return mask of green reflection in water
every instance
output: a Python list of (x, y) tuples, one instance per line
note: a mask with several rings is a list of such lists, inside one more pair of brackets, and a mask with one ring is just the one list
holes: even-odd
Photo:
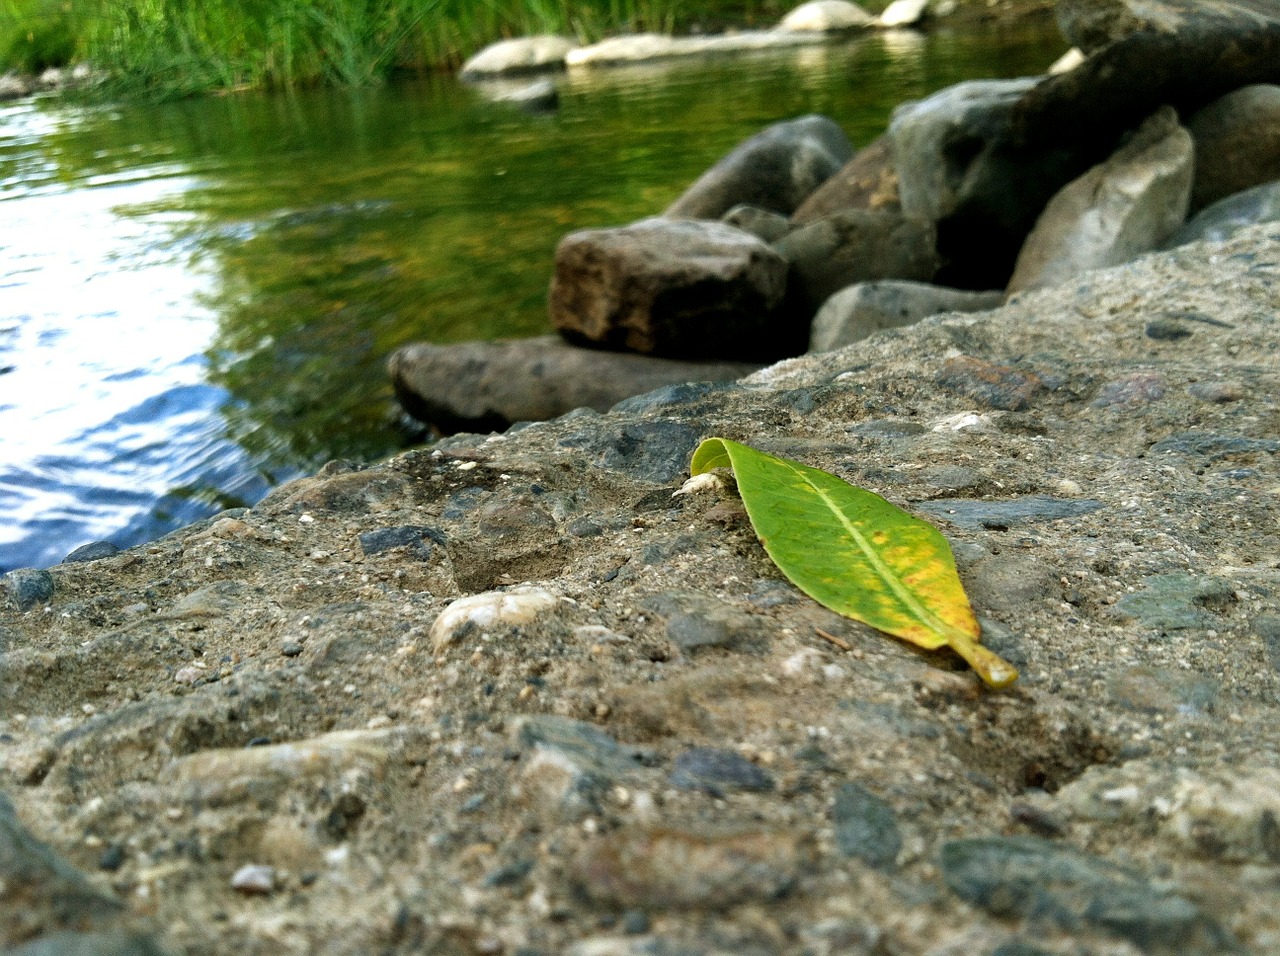
[[(93, 135), (128, 141), (136, 154), (163, 156), (198, 179), (180, 201), (181, 211), (197, 213), (187, 235), (194, 261), (218, 277), (210, 303), (220, 319), (217, 340), (209, 354), (211, 379), (236, 399), (225, 411), (230, 432), (247, 450), (282, 467), (312, 468), (330, 457), (375, 458), (393, 451), (399, 442), (384, 366), (386, 356), (402, 343), (538, 334), (546, 330), (545, 294), (557, 241), (570, 229), (622, 223), (659, 212), (724, 151), (769, 123), (815, 111), (839, 121), (859, 147), (883, 131), (893, 106), (962, 79), (1039, 73), (1064, 47), (1046, 30), (993, 35), (884, 36), (789, 53), (621, 70), (564, 79), (561, 110), (553, 116), (527, 116), (444, 79), (368, 91), (324, 91), (288, 97), (247, 97), (125, 109)], [(80, 148), (118, 156), (124, 151), (87, 143)]]

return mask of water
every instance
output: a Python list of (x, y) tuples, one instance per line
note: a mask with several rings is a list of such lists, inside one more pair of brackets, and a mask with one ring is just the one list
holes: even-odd
[(402, 343), (535, 334), (546, 330), (545, 293), (556, 242), (569, 229), (624, 223), (659, 211), (723, 152), (769, 123), (812, 112), (830, 115), (862, 146), (882, 131), (894, 106), (962, 79), (1041, 72), (1064, 48), (1054, 33), (1032, 32), (876, 36), (829, 47), (613, 71), (566, 79), (558, 114), (528, 117), (443, 77), (368, 91), (212, 98), (169, 105), (81, 105), (50, 99), (0, 106), (0, 570), (54, 564), (77, 546), (102, 538), (126, 548), (232, 505), (253, 503), (273, 485), (337, 457), (375, 460), (406, 441), (383, 369), (386, 356)]

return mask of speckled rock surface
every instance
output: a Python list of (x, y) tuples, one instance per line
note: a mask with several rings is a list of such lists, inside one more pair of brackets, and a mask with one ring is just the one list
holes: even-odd
[[(0, 942), (31, 953), (314, 954), (981, 954), (1275, 953), (1280, 950), (1280, 673), (1280, 365), (1280, 229), (1246, 229), (1224, 244), (1193, 244), (1019, 297), (995, 312), (934, 317), (830, 353), (788, 360), (736, 384), (661, 389), (605, 415), (585, 411), (497, 436), (462, 435), (366, 469), (337, 462), (262, 501), (133, 550), (52, 568), (50, 597), (0, 612)], [(731, 484), (677, 496), (698, 438), (720, 434), (836, 472), (934, 521), (950, 539), (988, 641), (1023, 670), (1011, 691), (988, 693), (954, 656), (921, 652), (819, 608), (780, 578), (753, 535)], [(487, 608), (453, 602), (490, 591)]]

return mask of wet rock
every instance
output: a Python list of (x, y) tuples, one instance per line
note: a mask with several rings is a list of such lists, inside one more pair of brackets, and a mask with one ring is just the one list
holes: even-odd
[(878, 869), (891, 869), (895, 864), (903, 843), (894, 811), (890, 804), (857, 783), (851, 782), (840, 785), (831, 812), (831, 817), (837, 849), (842, 856), (859, 859), (868, 866)]
[(967, 499), (939, 499), (915, 503), (914, 508), (963, 528), (984, 528), (1002, 531), (1026, 523), (1058, 520), (1083, 516), (1102, 509), (1104, 503), (1090, 499), (1067, 499), (1035, 495), (999, 501)]
[(683, 752), (675, 758), (670, 776), (670, 783), (679, 789), (700, 790), (718, 798), (727, 792), (766, 792), (774, 788), (772, 775), (734, 751), (710, 747), (696, 747)]
[(153, 937), (142, 933), (112, 932), (90, 933), (59, 932), (49, 934), (20, 946), (5, 950), (7, 956), (166, 956), (167, 952)]
[(120, 553), (121, 549), (108, 541), (95, 541), (76, 548), (63, 559), (63, 564), (81, 563), (113, 556)]
[(748, 204), (789, 216), (808, 196), (842, 167), (853, 156), (853, 149), (843, 130), (829, 118), (813, 115), (773, 125), (742, 143), (704, 174), (665, 211), (664, 216), (675, 219), (717, 219), (737, 205)]
[(788, 13), (779, 24), (778, 29), (785, 31), (837, 32), (867, 27), (875, 23), (875, 19), (858, 5), (848, 0), (810, 0)]
[(575, 885), (594, 903), (649, 910), (663, 910), (701, 908), (718, 911), (749, 900), (768, 901), (784, 895), (808, 867), (812, 854), (806, 839), (789, 833), (751, 832), (723, 836), (666, 829), (646, 832), (620, 831), (587, 844), (573, 862), (572, 875)]
[(806, 199), (792, 215), (792, 223), (802, 225), (838, 212), (855, 209), (891, 212), (899, 212), (901, 208), (898, 198), (898, 182), (888, 137), (882, 135), (860, 151)]
[(714, 361), (694, 362), (574, 347), (555, 335), (527, 339), (442, 345), (415, 343), (400, 348), (389, 358), (388, 369), (399, 402), (411, 415), (446, 432), (499, 430), (516, 421), (543, 421), (582, 407), (604, 412), (622, 400), (663, 386), (692, 381), (722, 381), (740, 378), (759, 368), (758, 364)]
[(393, 549), (404, 548), (421, 560), (429, 560), (432, 550), (431, 543), (443, 545), (448, 542), (442, 532), (433, 528), (415, 525), (386, 528), (360, 533), (358, 539), (362, 552), (367, 556), (373, 556)]
[(446, 607), (431, 626), (430, 638), (437, 653), (466, 635), (489, 628), (510, 628), (529, 624), (558, 605), (558, 598), (546, 589), (531, 586), (521, 586), (505, 591), (492, 591), (460, 598)]
[(1194, 164), (1192, 137), (1179, 125), (1173, 108), (1163, 107), (1143, 123), (1131, 139), (1109, 159), (1062, 189), (1047, 205), (1020, 251), (1008, 288), (1010, 292), (1061, 283), (1085, 271), (1121, 264), (1164, 243), (1186, 219)]
[(1195, 175), (1190, 207), (1195, 212), (1236, 193), (1280, 179), (1280, 84), (1253, 84), (1233, 91), (1198, 111), (1187, 120), (1187, 129), (1195, 142)]
[(1240, 951), (1231, 935), (1187, 898), (1155, 889), (1144, 877), (1094, 856), (1035, 837), (991, 837), (950, 841), (943, 845), (940, 858), (943, 877), (949, 889), (964, 901), (1003, 918), (1017, 917), (1070, 930), (1085, 925), (1132, 943), (1147, 953), (1212, 954)]
[(790, 230), (790, 221), (782, 214), (747, 204), (740, 204), (732, 208), (721, 217), (721, 221), (727, 224), (756, 236), (766, 243), (774, 243)]
[(1261, 185), (1229, 196), (1207, 207), (1195, 215), (1167, 240), (1164, 247), (1171, 248), (1197, 241), (1225, 241), (1242, 229), (1256, 224), (1280, 221), (1280, 181)]
[(508, 104), (533, 114), (552, 112), (558, 108), (560, 100), (559, 89), (553, 80), (544, 78), (532, 81), (527, 81), (500, 79), (473, 82), (472, 87), (490, 102)]
[(945, 288), (924, 283), (886, 280), (879, 282), (863, 282), (841, 290), (826, 300), (815, 317), (810, 332), (810, 352), (830, 351), (861, 340), (882, 329), (901, 327), (942, 312), (973, 312), (996, 308), (1003, 302), (1003, 292), (971, 292)]
[(19, 820), (9, 799), (0, 793), (0, 884), (5, 888), (0, 897), (0, 946), (14, 946), (40, 935), (58, 930), (79, 930), (107, 928), (122, 915), (123, 905), (100, 889), (45, 843), (34, 836)]
[(936, 251), (936, 235), (931, 223), (886, 211), (846, 210), (805, 224), (794, 229), (772, 246), (790, 265), (787, 296), (803, 314), (812, 314), (832, 295), (854, 283), (880, 279), (930, 280), (941, 264)]
[(20, 611), (27, 611), (51, 601), (55, 592), (54, 578), (46, 570), (30, 568), (20, 568), (5, 574), (3, 580), (10, 602)]
[(878, 25), (885, 28), (894, 28), (914, 26), (924, 19), (928, 6), (928, 0), (894, 0), (885, 8), (877, 19)]
[(23, 98), (31, 94), (31, 87), (26, 79), (13, 73), (6, 73), (0, 76), (0, 102)]
[(935, 378), (937, 384), (961, 393), (989, 408), (1011, 411), (1027, 410), (1044, 390), (1044, 385), (1036, 375), (969, 356), (956, 356), (945, 361)]
[(1069, 43), (1086, 53), (1091, 53), (1138, 32), (1156, 29), (1175, 29), (1176, 25), (1172, 12), (1157, 5), (1144, 9), (1133, 4), (1111, 0), (1059, 0), (1054, 7), (1055, 18), (1062, 33)]
[(559, 243), (549, 301), (552, 324), (571, 341), (601, 347), (683, 359), (767, 360), (800, 352), (805, 328), (790, 326), (776, 315), (786, 290), (787, 261), (756, 237), (722, 223), (650, 219), (623, 228), (575, 231)]
[(642, 605), (665, 620), (667, 638), (683, 652), (689, 654), (713, 648), (740, 650), (759, 650), (764, 643), (763, 625), (756, 619), (730, 605), (702, 595), (678, 592), (654, 596), (645, 600)]
[(1212, 626), (1218, 616), (1208, 609), (1222, 610), (1235, 603), (1236, 598), (1231, 584), (1225, 579), (1176, 572), (1149, 576), (1143, 579), (1144, 588), (1141, 592), (1125, 595), (1115, 605), (1116, 612), (1121, 616), (1135, 619), (1143, 625), (1163, 631), (1183, 630)]
[(596, 466), (620, 473), (637, 480), (662, 484), (686, 473), (690, 456), (701, 438), (701, 432), (682, 421), (658, 419), (619, 423), (585, 432), (572, 433), (559, 441), (562, 447), (578, 449)]
[(489, 45), (473, 56), (463, 65), (460, 76), (464, 79), (472, 79), (489, 76), (540, 71), (560, 68), (564, 66), (566, 54), (578, 46), (574, 41), (566, 37), (551, 35), (540, 35), (503, 41)]

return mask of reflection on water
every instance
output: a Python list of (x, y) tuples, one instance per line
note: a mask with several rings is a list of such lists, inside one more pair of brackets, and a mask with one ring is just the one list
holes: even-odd
[(414, 338), (441, 341), (539, 333), (545, 326), (545, 292), (556, 242), (569, 229), (622, 223), (659, 211), (720, 154), (767, 123), (812, 112), (833, 116), (860, 146), (882, 131), (893, 106), (963, 78), (1037, 73), (1061, 52), (1062, 43), (1042, 32), (980, 37), (904, 33), (821, 47), (585, 73), (562, 78), (562, 110), (551, 116), (527, 116), (443, 78), (373, 91), (211, 99), (161, 106), (79, 107), (48, 100), (0, 109), (0, 558), (0, 569), (56, 562), (75, 546), (100, 538), (131, 545), (237, 501), (253, 502), (274, 482), (335, 457), (375, 458), (393, 451), (400, 439), (383, 367), (388, 352)]

